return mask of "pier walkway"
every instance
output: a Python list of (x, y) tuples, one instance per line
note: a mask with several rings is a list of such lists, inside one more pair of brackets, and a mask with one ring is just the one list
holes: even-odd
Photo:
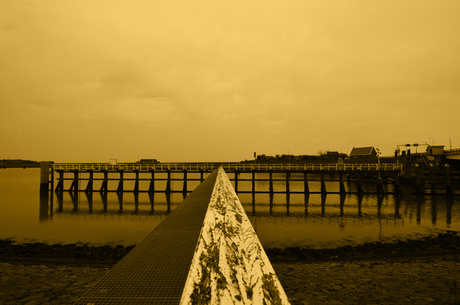
[(162, 222), (140, 243), (75, 304), (225, 304), (230, 300), (238, 300), (243, 304), (290, 304), (254, 231), (223, 169), (219, 168), (210, 175)]

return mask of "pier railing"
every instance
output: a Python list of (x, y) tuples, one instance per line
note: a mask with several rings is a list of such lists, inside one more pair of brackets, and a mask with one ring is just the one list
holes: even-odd
[(71, 171), (75, 170), (82, 171), (87, 171), (91, 170), (96, 171), (143, 171), (147, 172), (152, 170), (159, 171), (166, 171), (170, 170), (177, 171), (212, 171), (220, 165), (226, 172), (243, 171), (262, 171), (266, 172), (273, 171), (402, 171), (402, 165), (394, 163), (374, 164), (375, 163), (361, 164), (272, 164), (244, 164), (230, 163), (226, 164), (200, 163), (170, 163), (148, 164), (119, 164), (97, 163), (54, 163), (52, 169), (57, 170)]

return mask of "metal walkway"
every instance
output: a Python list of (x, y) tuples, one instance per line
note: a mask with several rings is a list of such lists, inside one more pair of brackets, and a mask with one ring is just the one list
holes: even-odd
[(211, 198), (217, 175), (217, 169), (202, 183), (140, 243), (112, 269), (91, 289), (75, 304), (89, 305), (104, 304), (179, 304), (199, 237), (205, 215)]

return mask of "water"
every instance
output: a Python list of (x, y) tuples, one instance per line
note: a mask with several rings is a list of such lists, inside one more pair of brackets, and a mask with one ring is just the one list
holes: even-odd
[[(460, 231), (460, 197), (434, 196), (419, 196), (408, 194), (402, 196), (384, 195), (386, 196), (368, 195), (359, 196), (352, 194), (341, 196), (337, 194), (312, 194), (308, 196), (301, 194), (275, 194), (272, 199), (266, 194), (239, 194), (240, 199), (263, 245), (267, 247), (290, 247), (297, 246), (319, 248), (332, 248), (345, 245), (354, 245), (371, 241), (391, 242), (398, 239), (417, 238), (436, 234), (447, 230)], [(12, 238), (18, 242), (73, 243), (88, 243), (94, 245), (114, 245), (121, 244), (126, 246), (138, 243), (154, 228), (183, 200), (182, 194), (173, 193), (169, 199), (163, 193), (155, 193), (152, 199), (147, 193), (139, 193), (138, 197), (133, 193), (125, 193), (121, 196), (109, 192), (106, 197), (97, 192), (89, 196), (81, 192), (75, 197), (73, 193), (63, 192), (61, 197), (52, 192), (48, 197), (41, 198), (38, 190), (40, 169), (0, 169), (0, 239)], [(290, 185), (291, 191), (303, 191), (303, 182), (293, 181)], [(331, 191), (339, 191), (338, 183), (326, 181), (326, 188)], [(268, 191), (268, 182), (256, 182), (256, 190)], [(251, 190), (251, 182), (239, 182), (238, 186), (239, 190)], [(274, 186), (275, 192), (284, 190), (285, 182), (277, 182)], [(310, 182), (310, 191), (318, 191), (320, 187), (319, 182)], [(172, 184), (173, 189), (180, 190), (183, 182), (176, 181)], [(166, 182), (158, 182), (155, 189), (164, 189)], [(193, 189), (199, 182), (189, 182), (188, 188)], [(112, 181), (108, 189), (116, 189), (116, 182)], [(351, 183), (345, 186), (351, 191), (355, 186)], [(133, 185), (126, 183), (124, 189), (132, 189)], [(250, 178), (250, 175), (242, 174), (239, 178)], [(188, 178), (194, 178), (190, 172)], [(368, 189), (375, 187), (368, 184)], [(141, 189), (147, 188), (141, 185)]]

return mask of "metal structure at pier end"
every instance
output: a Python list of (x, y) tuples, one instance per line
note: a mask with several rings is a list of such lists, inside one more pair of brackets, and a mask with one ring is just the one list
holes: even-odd
[(205, 304), (289, 304), (287, 297), (267, 257), (247, 216), (222, 167), (210, 175), (161, 223), (140, 243), (79, 300), (76, 304)]

